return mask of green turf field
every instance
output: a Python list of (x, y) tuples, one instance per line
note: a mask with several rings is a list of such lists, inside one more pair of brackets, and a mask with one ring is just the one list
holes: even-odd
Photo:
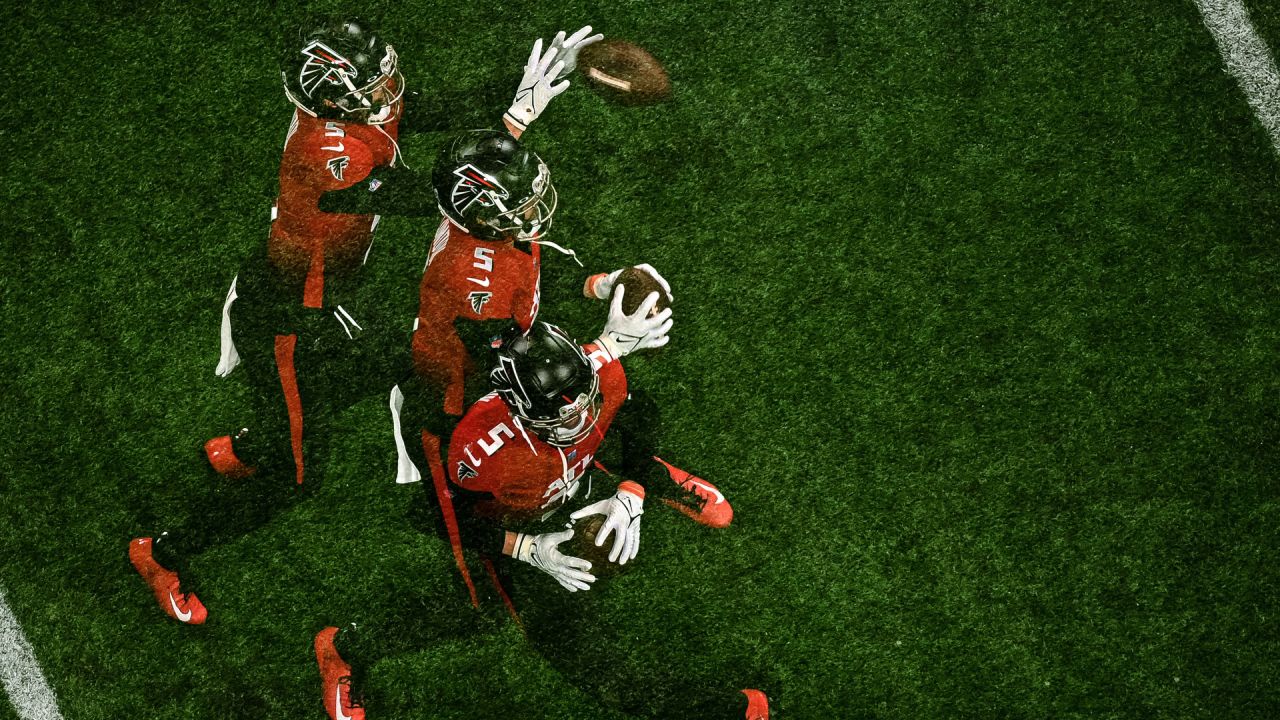
[[(587, 267), (546, 252), (542, 315), (584, 338), (599, 330), (605, 311), (576, 294), (585, 274), (650, 261), (674, 284), (677, 320), (670, 347), (627, 368), (666, 410), (665, 451), (725, 489), (738, 513), (733, 527), (715, 534), (651, 507), (638, 569), (611, 589), (625, 633), (642, 638), (660, 624), (683, 623), (709, 656), (746, 646), (772, 667), (785, 718), (1271, 718), (1280, 710), (1280, 509), (1276, 484), (1280, 461), (1280, 194), (1275, 154), (1190, 1), (788, 2), (438, 3), (404, 2), (318, 3), (309, 11), (350, 10), (373, 20), (396, 45), (407, 81), (427, 98), (462, 95), (496, 77), (513, 89), (531, 40), (585, 24), (650, 48), (674, 79), (673, 102), (648, 109), (613, 106), (579, 85), (557, 99), (525, 138), (550, 162), (561, 200), (552, 239), (576, 250)], [(324, 488), (259, 531), (200, 557), (211, 623), (195, 629), (166, 620), (124, 557), (128, 538), (191, 511), (184, 498), (204, 482), (198, 444), (244, 421), (244, 378), (215, 378), (220, 303), (239, 260), (264, 239), (290, 107), (279, 88), (276, 47), (309, 10), (242, 2), (48, 2), (0, 10), (8, 68), (0, 114), (4, 152), (0, 317), (0, 580), (68, 719), (324, 718), (310, 640), (316, 631), (410, 595), (433, 607), (466, 606), (447, 546), (406, 521), (407, 488), (396, 488), (384, 398), (373, 397), (344, 414)], [(619, 718), (560, 676), (511, 627), (389, 658), (372, 669), (372, 689), (394, 718)], [(389, 259), (374, 281), (409, 309), (434, 224), (388, 219), (374, 247)], [(421, 136), (402, 143), (410, 165), (429, 167), (439, 137)], [(1260, 33), (1280, 48), (1280, 13), (1254, 0)]]

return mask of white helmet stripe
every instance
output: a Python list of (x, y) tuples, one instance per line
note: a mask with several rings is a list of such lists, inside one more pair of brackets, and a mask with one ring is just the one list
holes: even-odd
[(519, 377), (513, 358), (504, 355), (500, 357), (500, 361), (503, 371), (506, 375), (512, 390), (512, 394), (519, 408), (527, 408), (531, 407), (532, 403)]

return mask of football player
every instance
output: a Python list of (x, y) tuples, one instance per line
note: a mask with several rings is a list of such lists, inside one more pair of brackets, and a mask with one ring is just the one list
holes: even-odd
[[(322, 456), (329, 411), (350, 404), (376, 387), (382, 391), (398, 376), (393, 327), (399, 323), (368, 318), (360, 308), (361, 268), (369, 259), (380, 212), (411, 215), (437, 211), (412, 202), (412, 197), (387, 193), (392, 203), (385, 208), (347, 210), (325, 206), (328, 197), (341, 206), (342, 198), (377, 190), (379, 170), (397, 171), (408, 181), (414, 177), (404, 164), (397, 142), (407, 88), (393, 46), (357, 20), (342, 20), (304, 32), (286, 56), (281, 82), (294, 110), (280, 168), (280, 193), (274, 205), (268, 241), (233, 281), (224, 303), (219, 375), (226, 376), (239, 364), (241, 349), (251, 359), (249, 377), (255, 406), (253, 431), (217, 437), (204, 444), (207, 459), (216, 472), (236, 480), (262, 472), (291, 486), (303, 484), (307, 458)], [(178, 577), (184, 559), (263, 522), (273, 509), (297, 494), (263, 477), (256, 483), (210, 487), (201, 512), (195, 513), (181, 532), (131, 540), (128, 555), (166, 613), (182, 623), (204, 622), (208, 612), (195, 594), (181, 592)], [(526, 128), (569, 83), (559, 77), (581, 47), (601, 38), (587, 27), (568, 37), (561, 32), (545, 53), (538, 39), (504, 120), (516, 133)], [(429, 186), (425, 178), (407, 185)]]
[[(513, 323), (526, 331), (536, 320), (540, 304), (541, 247), (574, 255), (546, 238), (559, 203), (547, 164), (513, 135), (499, 130), (473, 130), (455, 136), (442, 148), (433, 171), (434, 196), (444, 218), (437, 230), (420, 287), (420, 306), (412, 341), (413, 357), (417, 380), (408, 383), (407, 394), (424, 407), (410, 425), (431, 428), (445, 438), (469, 402), (485, 392), (483, 378), (474, 376), (478, 357), (482, 364), (493, 339)], [(607, 298), (620, 271), (590, 277), (591, 297)], [(397, 481), (404, 483), (420, 479), (420, 474), (400, 443)], [(400, 412), (406, 393), (396, 389), (392, 397), (393, 418), (399, 438)], [(643, 265), (669, 293), (669, 286), (655, 269)]]
[[(434, 215), (437, 210), (434, 194), (421, 192), (428, 182), (405, 165), (396, 141), (406, 92), (395, 49), (357, 21), (348, 20), (318, 28), (302, 37), (281, 71), (285, 94), (295, 106), (280, 171), (280, 194), (272, 210), (272, 224), (264, 262), (251, 263), (245, 278), (234, 280), (225, 302), (219, 375), (229, 374), (240, 358), (230, 331), (238, 304), (276, 302), (284, 306), (266, 314), (271, 318), (292, 320), (278, 323), (271, 345), (288, 419), (289, 439), (298, 483), (304, 478), (304, 408), (312, 394), (299, 392), (296, 369), (297, 319), (321, 318), (350, 340), (367, 329), (347, 300), (359, 289), (359, 269), (370, 257), (375, 229), (382, 215)], [(579, 50), (603, 37), (587, 26), (567, 38), (562, 31), (544, 53), (541, 39), (536, 40), (513, 101), (502, 117), (508, 129), (518, 137), (570, 83), (562, 77), (573, 68)], [(240, 477), (254, 473), (257, 456), (272, 453), (280, 444), (280, 432), (262, 439), (221, 436), (205, 444), (212, 467), (227, 476)], [(284, 423), (267, 423), (268, 429), (283, 430)]]
[(420, 288), (420, 308), (412, 345), (415, 368), (420, 375), (444, 390), (444, 411), (454, 416), (462, 415), (464, 380), (474, 367), (474, 355), (511, 322), (527, 330), (538, 314), (541, 250), (559, 200), (546, 163), (509, 133), (491, 130), (469, 132), (456, 137), (442, 149), (432, 177), (436, 198), (445, 217), (438, 228)]
[[(543, 583), (524, 583), (534, 596), (588, 591), (596, 580), (589, 562), (560, 549), (574, 534), (573, 528), (547, 527), (547, 521), (581, 496), (583, 475), (592, 467), (609, 430), (617, 427), (623, 442), (619, 481), (611, 496), (577, 509), (568, 519), (576, 520), (598, 514), (606, 517), (595, 544), (610, 543), (610, 560), (623, 565), (637, 556), (646, 496), (662, 497), (682, 507), (695, 506), (688, 513), (708, 526), (723, 527), (732, 519), (732, 509), (716, 487), (651, 455), (654, 418), (646, 412), (627, 417), (625, 407), (633, 400), (620, 359), (634, 351), (665, 346), (672, 322), (670, 309), (651, 314), (659, 295), (652, 293), (630, 317), (622, 312), (623, 288), (614, 297), (604, 331), (596, 341), (581, 347), (559, 328), (539, 321), (526, 331), (515, 326), (502, 335), (490, 380), (493, 391), (471, 406), (453, 431), (447, 451), (447, 465), (431, 467), (446, 526), (474, 603), (476, 596), (458, 545), (475, 549), (488, 558), (518, 561), (540, 572)], [(329, 626), (316, 636), (315, 645), (326, 706), (331, 717), (364, 717), (352, 691), (352, 669), (345, 658), (365, 660), (398, 641), (384, 639), (379, 650), (372, 650), (367, 635)], [(768, 717), (768, 699), (758, 690), (736, 691), (711, 698), (681, 699), (681, 709), (699, 708), (694, 717), (717, 717), (706, 708), (735, 708), (733, 717), (757, 719)], [(634, 684), (643, 698), (623, 699), (629, 713), (657, 701), (662, 707), (653, 717), (674, 717), (665, 693), (655, 693), (639, 678)], [(492, 577), (504, 599), (511, 603), (496, 572)], [(586, 606), (577, 606), (563, 621), (574, 623), (574, 612), (586, 612)], [(529, 637), (546, 637), (533, 627)], [(560, 638), (564, 629), (558, 627), (551, 635)], [(531, 599), (518, 594), (515, 602)]]

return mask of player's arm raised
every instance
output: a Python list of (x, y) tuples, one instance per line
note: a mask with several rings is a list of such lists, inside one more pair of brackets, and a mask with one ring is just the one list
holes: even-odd
[(512, 102), (503, 118), (504, 124), (514, 137), (519, 138), (523, 132), (542, 112), (553, 98), (568, 89), (570, 82), (566, 79), (576, 66), (578, 53), (584, 47), (603, 39), (603, 34), (590, 35), (592, 28), (588, 25), (567, 37), (564, 31), (559, 31), (544, 53), (542, 38), (537, 38), (524, 68), (524, 72)]

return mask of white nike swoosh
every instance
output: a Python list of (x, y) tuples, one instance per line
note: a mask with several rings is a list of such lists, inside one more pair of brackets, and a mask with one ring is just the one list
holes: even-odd
[(725, 498), (721, 492), (716, 488), (704, 482), (702, 482), (696, 479), (690, 479), (690, 482), (697, 486), (714, 494), (716, 498), (715, 504), (720, 504), (725, 502)]
[(341, 696), (341, 685), (335, 688), (335, 709), (338, 720), (351, 720), (351, 716), (345, 714), (342, 707)]
[(334, 151), (339, 153), (344, 152), (344, 144), (340, 141), (334, 146), (327, 146), (320, 148), (323, 150)]
[(169, 600), (173, 611), (178, 620), (185, 623), (190, 621), (194, 612), (190, 611), (190, 610), (184, 613), (180, 610), (173, 596), (172, 591), (168, 595)]

